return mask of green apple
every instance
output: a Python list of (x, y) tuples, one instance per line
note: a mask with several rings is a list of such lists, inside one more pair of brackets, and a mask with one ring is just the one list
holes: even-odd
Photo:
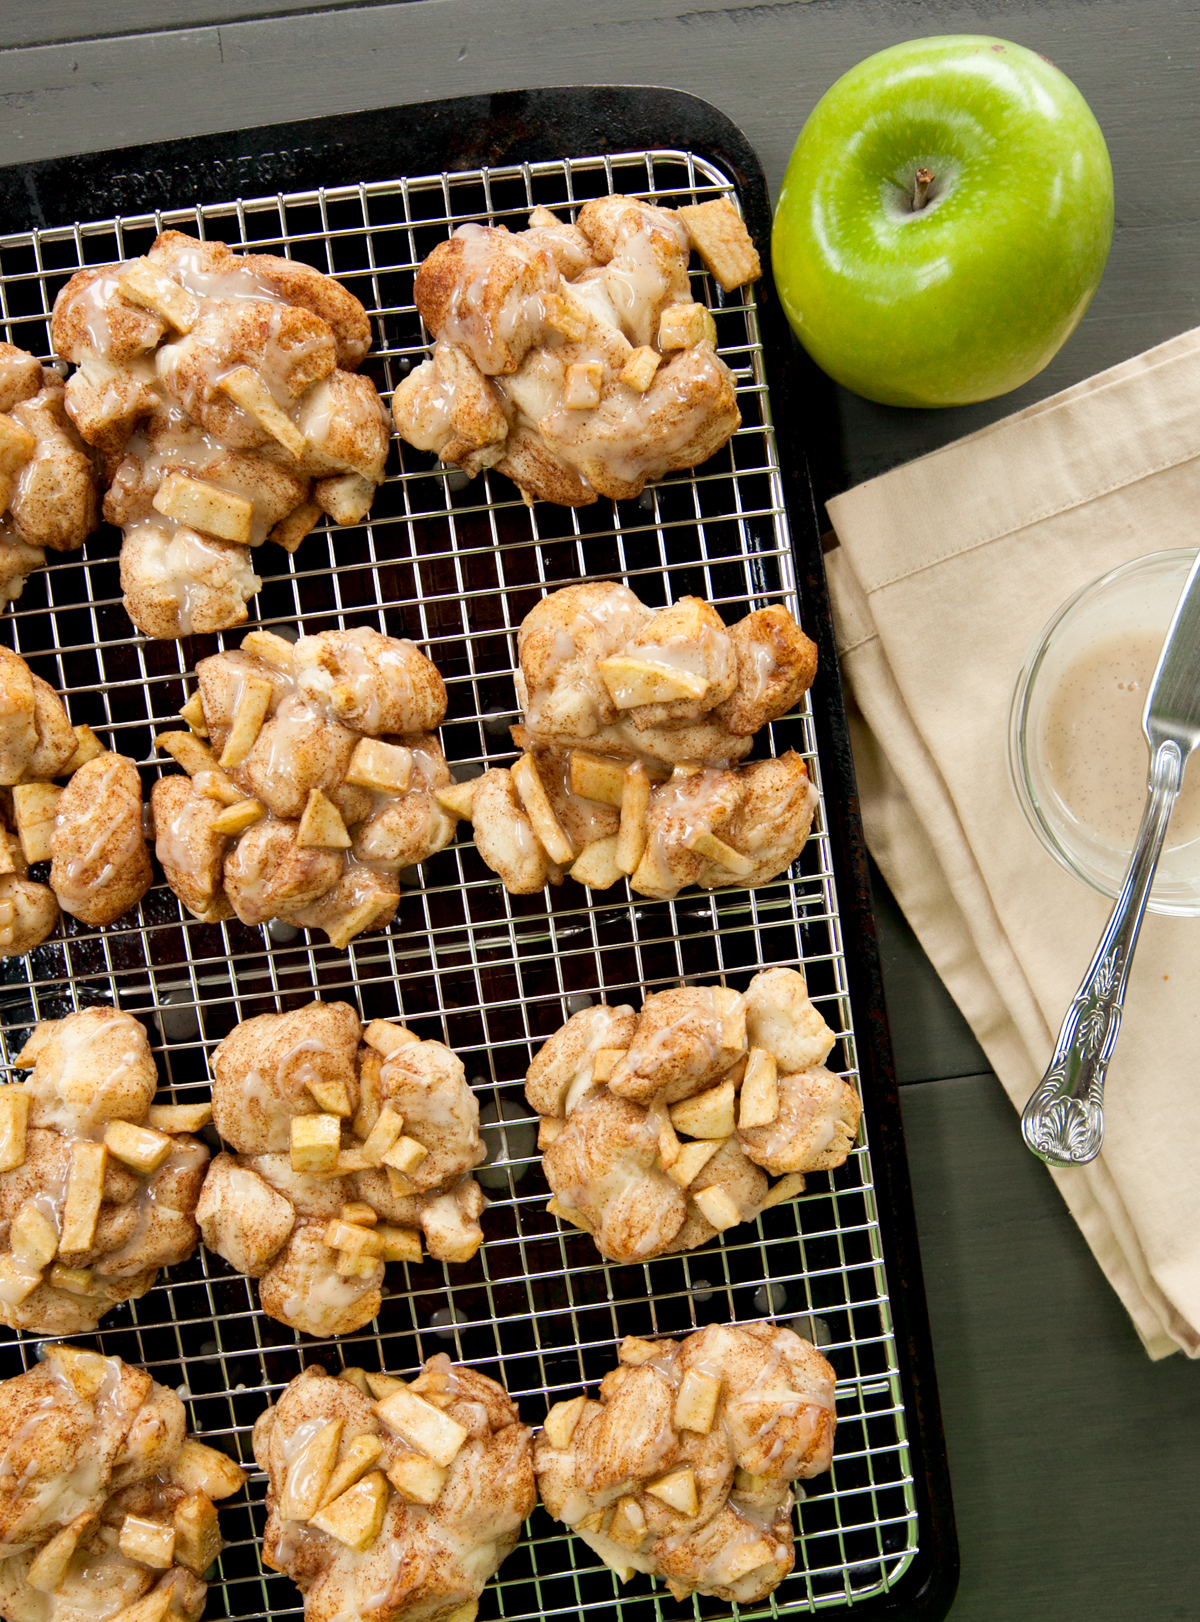
[(1099, 283), (1112, 239), (1112, 171), (1102, 132), (1080, 92), (1051, 62), (1019, 45), (989, 37), (947, 35), (898, 44), (866, 59), (833, 84), (808, 118), (791, 156), (775, 216), (771, 254), (776, 284), (792, 327), (816, 362), (837, 381), (871, 400), (901, 406), (945, 406), (987, 399), (1015, 388), (1045, 367), (1080, 321)]

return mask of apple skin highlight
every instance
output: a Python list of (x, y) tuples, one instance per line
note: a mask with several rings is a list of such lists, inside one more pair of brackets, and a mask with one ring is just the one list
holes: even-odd
[(1082, 319), (1102, 276), (1114, 227), (1112, 170), (1103, 134), (1081, 93), (1056, 67), (1025, 47), (985, 36), (947, 35), (898, 44), (865, 59), (836, 82), (813, 109), (792, 152), (776, 211), (772, 239), (773, 275), (790, 324), (812, 357), (838, 383), (875, 402), (910, 407), (950, 406), (988, 399), (1018, 387), (1046, 366)]

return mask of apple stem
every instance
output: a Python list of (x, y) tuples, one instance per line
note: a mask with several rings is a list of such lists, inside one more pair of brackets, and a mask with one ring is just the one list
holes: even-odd
[(933, 172), (926, 167), (916, 169), (910, 209), (914, 212), (920, 211), (926, 206), (928, 190), (935, 178)]

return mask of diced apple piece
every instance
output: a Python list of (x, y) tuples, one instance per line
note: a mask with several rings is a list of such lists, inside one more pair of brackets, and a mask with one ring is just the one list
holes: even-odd
[(170, 1480), (188, 1492), (200, 1491), (215, 1502), (235, 1494), (246, 1482), (246, 1473), (224, 1453), (189, 1437), (184, 1441), (180, 1452), (170, 1470)]
[(373, 1019), (367, 1025), (363, 1033), (363, 1040), (386, 1058), (402, 1047), (420, 1040), (415, 1034), (403, 1026), (390, 1021), (379, 1019)]
[(275, 524), (267, 537), (289, 553), (294, 552), (319, 521), (323, 510), (314, 502), (306, 502), (299, 505)]
[(86, 1297), (95, 1293), (93, 1276), (90, 1269), (68, 1267), (60, 1263), (55, 1263), (51, 1268), (48, 1276), (49, 1282), (53, 1287), (69, 1293)]
[(740, 1224), (743, 1219), (739, 1208), (727, 1191), (718, 1185), (712, 1185), (693, 1195), (696, 1206), (709, 1223), (719, 1232)]
[(82, 1348), (63, 1345), (46, 1346), (46, 1361), (59, 1376), (69, 1382), (83, 1400), (90, 1402), (100, 1389), (105, 1379), (113, 1370), (112, 1362), (99, 1354)]
[[(208, 743), (192, 732), (170, 731), (155, 736), (155, 747), (167, 753), (193, 778), (200, 771), (221, 771)], [(244, 791), (238, 790), (238, 799), (245, 798)]]
[(600, 1048), (595, 1051), (593, 1062), (592, 1079), (594, 1083), (607, 1082), (614, 1072), (620, 1061), (628, 1050), (617, 1048)]
[(84, 1141), (77, 1141), (72, 1144), (66, 1196), (62, 1213), (59, 1249), (63, 1254), (88, 1250), (92, 1245), (101, 1202), (108, 1152), (105, 1145)]
[(139, 258), (127, 263), (118, 276), (118, 289), (129, 303), (148, 309), (157, 315), (178, 333), (185, 334), (195, 325), (200, 306), (194, 295), (147, 258)]
[(151, 500), (152, 507), (158, 512), (181, 523), (222, 540), (244, 546), (250, 546), (253, 506), (251, 500), (176, 470), (168, 470)]
[(382, 1253), (384, 1243), (376, 1228), (362, 1226), (344, 1221), (340, 1218), (334, 1218), (326, 1226), (323, 1237), (327, 1246), (352, 1254), (376, 1257)]
[(402, 1134), (394, 1142), (381, 1158), (381, 1163), (394, 1169), (404, 1175), (413, 1170), (428, 1154), (427, 1148), (416, 1140)]
[(691, 242), (709, 271), (727, 294), (762, 275), (758, 253), (743, 221), (729, 198), (721, 197), (703, 203), (681, 207), (677, 212)]
[(555, 293), (542, 293), (541, 300), (544, 320), (547, 326), (571, 342), (578, 342), (586, 335), (588, 324), (588, 315), (573, 298)]
[(381, 1471), (372, 1471), (336, 1499), (310, 1517), (309, 1524), (331, 1535), (353, 1550), (363, 1552), (373, 1544), (382, 1527), (388, 1496), (388, 1482)]
[(25, 1579), (29, 1587), (41, 1593), (51, 1594), (57, 1591), (63, 1581), (82, 1532), (95, 1518), (93, 1512), (87, 1511), (78, 1516), (54, 1536), (40, 1549), (28, 1568)]
[(297, 844), (307, 848), (346, 849), (351, 848), (352, 842), (341, 813), (320, 789), (311, 789), (301, 817), (297, 834)]
[(577, 1522), (574, 1529), (587, 1532), (597, 1532), (601, 1529), (604, 1518), (604, 1511), (600, 1510), (592, 1513)]
[(621, 711), (643, 705), (703, 698), (710, 685), (707, 679), (684, 669), (659, 665), (633, 655), (621, 654), (599, 661), (597, 668), (615, 706)]
[(331, 921), (326, 927), (331, 945), (340, 950), (345, 949), (354, 938), (380, 923), (389, 909), (394, 911), (395, 902), (384, 896), (383, 900), (364, 901), (335, 923)]
[(400, 1455), (386, 1474), (401, 1497), (408, 1502), (431, 1506), (440, 1495), (448, 1475), (448, 1469), (419, 1452), (409, 1452)]
[(367, 1372), (365, 1377), (370, 1394), (377, 1400), (382, 1400), (391, 1395), (396, 1391), (405, 1388), (405, 1382), (395, 1377), (385, 1373)]
[(617, 863), (618, 835), (611, 835), (590, 842), (584, 846), (569, 871), (569, 875), (578, 882), (590, 888), (604, 891), (624, 877), (624, 870)]
[(203, 1492), (195, 1491), (176, 1504), (173, 1517), (175, 1536), (174, 1559), (200, 1578), (222, 1551), (223, 1545), (217, 1513), (212, 1503)]
[(619, 1362), (628, 1366), (642, 1366), (661, 1352), (661, 1348), (654, 1342), (641, 1337), (625, 1336), (618, 1349)]
[(412, 1195), (415, 1191), (411, 1182), (401, 1173), (391, 1166), (385, 1167), (391, 1193), (399, 1197)]
[(535, 833), (552, 862), (562, 865), (570, 864), (575, 858), (574, 849), (558, 822), (535, 762), (530, 754), (526, 753), (511, 768), (512, 780)]
[(294, 457), (301, 458), (306, 452), (307, 442), (303, 433), (276, 402), (261, 375), (250, 367), (241, 365), (228, 373), (220, 380), (219, 386), (251, 418)]
[(347, 1119), (353, 1113), (346, 1084), (341, 1078), (331, 1078), (311, 1077), (305, 1081), (306, 1089), (321, 1108), (323, 1112)]
[(302, 1172), (332, 1173), (336, 1170), (340, 1145), (341, 1121), (337, 1115), (324, 1113), (292, 1117), (290, 1124), (290, 1163), (293, 1171)]
[(175, 1526), (127, 1513), (122, 1522), (119, 1537), (119, 1550), (129, 1559), (158, 1570), (167, 1570), (174, 1564)]
[(377, 1403), (374, 1408), (382, 1421), (410, 1447), (443, 1466), (449, 1466), (467, 1438), (468, 1431), (454, 1419), (440, 1411), (405, 1385)]
[(668, 1175), (680, 1188), (687, 1188), (703, 1168), (721, 1147), (723, 1140), (681, 1143), (679, 1154), (671, 1167), (667, 1168)]
[(735, 1094), (732, 1080), (726, 1079), (700, 1093), (670, 1106), (669, 1111), (671, 1122), (677, 1131), (689, 1137), (705, 1139), (725, 1139), (734, 1132), (734, 1108)]
[(698, 828), (685, 837), (685, 848), (719, 865), (739, 877), (749, 876), (755, 865), (752, 859), (734, 849), (706, 828)]
[(351, 1128), (355, 1136), (365, 1142), (378, 1119), (382, 1106), (382, 1057), (375, 1049), (360, 1050), (359, 1067), (359, 1104), (353, 1119)]
[(664, 1169), (669, 1170), (678, 1158), (682, 1146), (671, 1122), (668, 1116), (660, 1115), (658, 1119), (658, 1141), (659, 1155)]
[(647, 818), (651, 795), (651, 782), (645, 767), (636, 761), (626, 768), (623, 775), (623, 787), (618, 838), (614, 861), (624, 874), (633, 874), (642, 859), (647, 843)]
[(555, 1449), (564, 1449), (569, 1446), (587, 1401), (586, 1393), (556, 1403), (548, 1410), (543, 1427), (544, 1435)]
[(570, 787), (573, 794), (619, 808), (621, 804), (625, 778), (623, 763), (581, 750), (573, 750), (570, 755)]
[(695, 1474), (689, 1465), (671, 1472), (646, 1486), (646, 1492), (664, 1504), (686, 1516), (696, 1516), (699, 1504)]
[(249, 653), (278, 669), (291, 674), (294, 668), (294, 644), (273, 632), (262, 630), (250, 631), (243, 639), (241, 651)]
[(677, 1430), (687, 1430), (709, 1435), (713, 1426), (721, 1390), (720, 1377), (689, 1368), (684, 1374), (679, 1386), (674, 1405), (673, 1422)]
[(362, 1145), (361, 1152), (365, 1161), (372, 1165), (381, 1165), (401, 1135), (404, 1118), (389, 1105), (384, 1105)]
[(26, 1202), (20, 1209), (10, 1223), (9, 1248), (17, 1261), (25, 1270), (40, 1272), (53, 1260), (58, 1248), (58, 1232), (53, 1222), (31, 1202)]
[(651, 385), (662, 358), (656, 350), (648, 346), (641, 346), (633, 351), (620, 374), (620, 381), (640, 393), (646, 393)]
[(419, 1229), (384, 1224), (380, 1226), (377, 1230), (383, 1242), (382, 1256), (385, 1261), (399, 1261), (417, 1265), (422, 1259), (422, 1235)]
[(338, 1251), (335, 1262), (335, 1271), (342, 1278), (369, 1278), (375, 1276), (380, 1262), (380, 1258), (366, 1254)]
[(353, 1385), (365, 1395), (370, 1395), (370, 1389), (367, 1383), (366, 1371), (358, 1366), (350, 1366), (342, 1368), (337, 1377)]
[(646, 1525), (644, 1513), (634, 1497), (626, 1496), (618, 1501), (607, 1535), (612, 1541), (635, 1552), (640, 1551), (646, 1535)]
[(706, 307), (698, 303), (669, 305), (660, 318), (658, 340), (660, 350), (665, 353), (706, 344), (716, 348), (717, 336), (715, 321)]
[(749, 1053), (741, 1087), (738, 1118), (739, 1130), (767, 1125), (777, 1119), (780, 1107), (777, 1073), (777, 1063), (773, 1055), (765, 1049), (752, 1048)]
[(180, 707), (179, 714), (192, 732), (203, 739), (209, 738), (209, 732), (203, 710), (201, 695), (198, 690)]
[(157, 1131), (170, 1134), (198, 1132), (212, 1120), (212, 1102), (184, 1105), (151, 1105), (147, 1113), (147, 1125)]
[(309, 1521), (325, 1500), (326, 1490), (334, 1469), (340, 1444), (343, 1422), (340, 1417), (330, 1420), (304, 1442), (291, 1458), (280, 1499), (280, 1514), (285, 1520)]
[(803, 1192), (806, 1187), (804, 1173), (788, 1173), (769, 1189), (760, 1209), (765, 1210), (794, 1197)]
[(81, 766), (91, 760), (109, 752), (96, 736), (90, 726), (85, 723), (73, 727), (77, 741), (75, 751), (56, 775), (63, 778), (71, 776)]
[(537, 1146), (539, 1150), (544, 1150), (552, 1143), (556, 1141), (565, 1128), (565, 1121), (552, 1117), (540, 1119), (538, 1129)]
[(471, 779), (464, 782), (441, 786), (434, 789), (433, 796), (441, 807), (460, 819), (469, 821), (473, 813), (473, 801), (478, 779)]
[(363, 738), (355, 745), (345, 776), (345, 782), (379, 791), (403, 794), (411, 783), (413, 760), (411, 750), (403, 746), (390, 744), (374, 738)]
[(264, 677), (249, 676), (242, 684), (233, 713), (230, 730), (219, 760), (219, 766), (225, 770), (242, 763), (250, 753), (259, 734), (272, 700), (274, 691), (271, 681)]
[(344, 1222), (366, 1227), (374, 1227), (378, 1220), (378, 1214), (372, 1206), (365, 1201), (355, 1200), (343, 1204), (339, 1213), (340, 1219)]
[(42, 1281), (41, 1273), (25, 1269), (12, 1254), (0, 1254), (0, 1302), (13, 1306), (20, 1305)]
[(262, 804), (256, 798), (246, 798), (226, 808), (212, 819), (211, 828), (216, 832), (230, 836), (237, 835), (263, 818), (266, 813)]
[(169, 1135), (148, 1127), (138, 1126), (119, 1118), (108, 1123), (103, 1140), (110, 1153), (140, 1175), (151, 1176), (172, 1152), (173, 1144)]
[(384, 1443), (380, 1437), (363, 1433), (352, 1441), (343, 1458), (335, 1467), (326, 1487), (324, 1495), (318, 1508), (323, 1508), (334, 1501), (359, 1481), (366, 1472), (373, 1467), (384, 1451)]
[(565, 370), (562, 403), (566, 410), (590, 410), (599, 406), (604, 377), (604, 364), (597, 359), (568, 364)]
[(25, 859), (30, 864), (50, 860), (52, 852), (52, 837), (54, 833), (58, 802), (63, 791), (51, 783), (16, 784), (12, 789), (13, 807), (18, 834)]
[(12, 1170), (22, 1165), (26, 1158), (26, 1144), (30, 1099), (20, 1084), (0, 1086), (0, 1172)]
[(25, 864), (19, 838), (0, 828), (0, 874), (12, 874), (18, 872), (18, 856), (20, 856), (20, 866), (23, 870)]

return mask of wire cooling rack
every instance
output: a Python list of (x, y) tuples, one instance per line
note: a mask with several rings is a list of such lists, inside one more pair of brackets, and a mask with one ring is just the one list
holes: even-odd
[[(466, 1267), (390, 1265), (378, 1323), (334, 1342), (304, 1340), (258, 1311), (256, 1287), (204, 1250), (106, 1320), (96, 1338), (105, 1351), (145, 1365), (188, 1400), (192, 1430), (253, 1466), (249, 1430), (266, 1403), (307, 1363), (407, 1371), (442, 1350), (501, 1379), (532, 1425), (552, 1402), (603, 1376), (623, 1335), (683, 1334), (711, 1322), (771, 1317), (818, 1341), (838, 1372), (836, 1461), (799, 1508), (796, 1571), (750, 1618), (852, 1605), (890, 1590), (916, 1555), (918, 1519), (865, 1124), (858, 1145), (839, 1171), (811, 1176), (806, 1194), (694, 1252), (626, 1267), (602, 1261), (589, 1238), (552, 1219), (521, 1080), (533, 1051), (571, 1013), (601, 997), (616, 1003), (685, 980), (745, 986), (759, 967), (803, 961), (812, 995), (839, 1038), (830, 1063), (853, 1080), (858, 1075), (825, 805), (793, 873), (755, 891), (688, 892), (669, 903), (566, 885), (531, 897), (508, 896), (465, 839), (406, 874), (394, 925), (339, 951), (288, 926), (200, 925), (161, 883), (116, 927), (95, 931), (66, 918), (61, 934), (29, 956), (0, 964), (0, 1043), (10, 1064), (34, 1021), (110, 999), (148, 1025), (167, 1098), (185, 1102), (206, 1096), (207, 1054), (239, 1020), (321, 997), (354, 1001), (365, 1017), (396, 1017), (461, 1054), (481, 1106), (489, 1152), (484, 1247)], [(623, 578), (654, 607), (689, 593), (709, 598), (730, 621), (773, 601), (799, 607), (753, 292), (725, 295), (698, 270), (693, 291), (714, 310), (722, 355), (736, 374), (743, 425), (723, 452), (692, 473), (670, 477), (633, 502), (572, 510), (526, 505), (505, 478), (486, 473), (473, 483), (394, 443), (386, 482), (365, 525), (313, 533), (292, 558), (267, 545), (256, 556), (265, 583), (251, 610), (262, 624), (285, 634), (364, 624), (418, 641), (445, 675), (450, 701), (442, 741), (459, 779), (513, 759), (515, 630), (542, 593), (580, 578)], [(453, 226), (473, 219), (519, 227), (537, 203), (571, 214), (587, 198), (617, 190), (676, 205), (734, 192), (726, 173), (687, 151), (655, 150), (276, 195), (0, 238), (0, 315), (9, 340), (49, 359), (48, 310), (74, 269), (140, 253), (165, 226), (297, 257), (340, 278), (371, 310), (376, 343), (365, 367), (386, 395), (428, 349), (411, 297), (415, 266)], [(194, 662), (244, 633), (160, 644), (137, 637), (120, 606), (116, 533), (106, 529), (32, 578), (6, 618), (5, 638), (66, 697), (71, 716), (157, 775), (151, 740), (187, 697)], [(480, 1603), (483, 1619), (618, 1615), (626, 1622), (687, 1614), (643, 1576), (625, 1586), (540, 1509)], [(265, 1479), (258, 1474), (221, 1512), (229, 1543), (209, 1592), (209, 1617), (299, 1616), (296, 1588), (258, 1565)], [(756, 754), (798, 748), (820, 787), (813, 721), (807, 706), (760, 737)], [(0, 1369), (7, 1376), (38, 1355), (36, 1339), (6, 1334)], [(695, 1617), (729, 1616), (723, 1601), (692, 1599)]]

